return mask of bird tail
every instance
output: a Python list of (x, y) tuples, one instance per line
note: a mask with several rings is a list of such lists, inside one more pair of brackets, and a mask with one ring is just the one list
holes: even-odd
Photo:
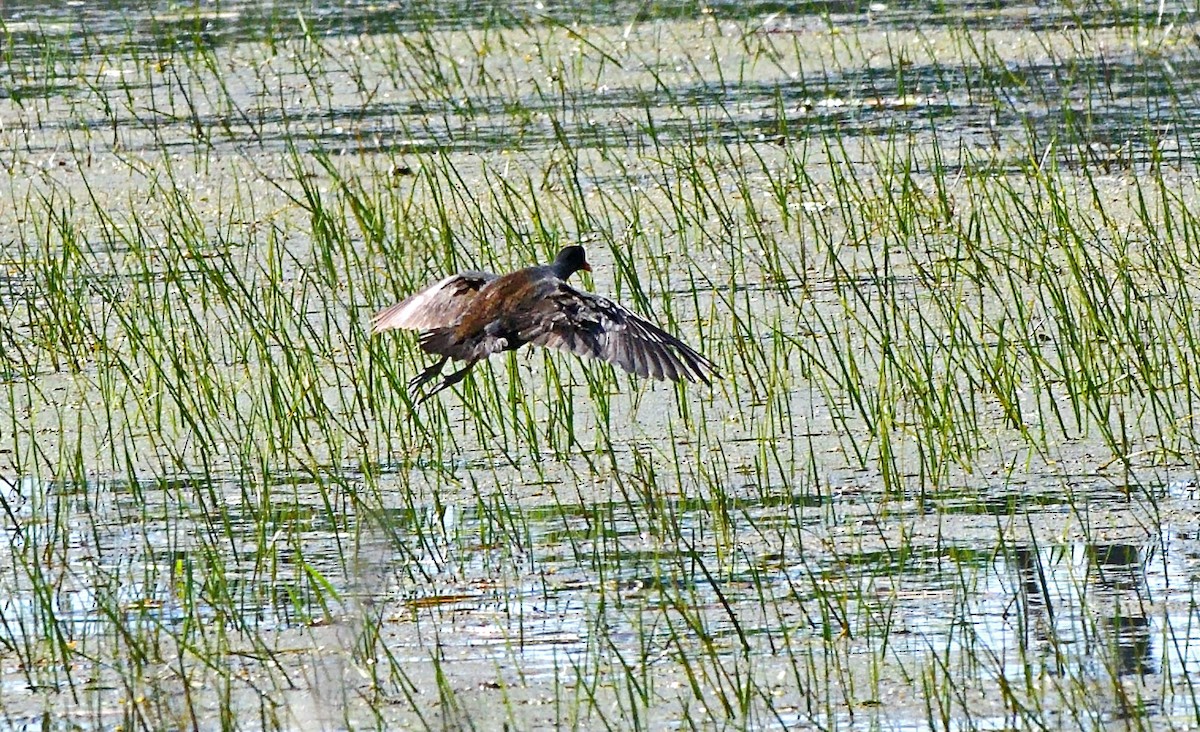
[[(464, 339), (455, 327), (442, 327), (422, 331), (419, 337), (420, 348), (428, 353), (450, 357), (457, 360), (478, 361), (496, 353), (515, 348), (514, 341), (507, 338), (486, 334), (478, 335)], [(518, 340), (515, 345), (521, 345)]]
[(420, 333), (419, 339), (420, 347), (428, 353), (452, 357), (461, 359), (467, 357), (464, 352), (463, 344), (455, 336), (454, 328), (448, 327), (428, 329)]

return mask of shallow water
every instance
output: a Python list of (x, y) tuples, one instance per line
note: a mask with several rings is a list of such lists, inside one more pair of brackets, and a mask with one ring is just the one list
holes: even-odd
[(135, 31), (149, 40), (196, 35), (215, 45), (288, 36), (301, 20), (323, 35), (387, 34), (431, 29), (456, 30), (484, 27), (506, 27), (540, 23), (588, 26), (670, 20), (691, 20), (698, 16), (758, 22), (773, 32), (816, 30), (832, 25), (871, 25), (889, 29), (914, 29), (969, 20), (978, 31), (1017, 29), (1033, 32), (1075, 27), (1084, 29), (1131, 28), (1161, 25), (1186, 17), (1188, 6), (1172, 3), (1122, 7), (1015, 4), (1000, 6), (990, 2), (944, 2), (941, 13), (932, 13), (921, 3), (875, 4), (866, 9), (852, 2), (721, 2), (698, 4), (687, 0), (646, 3), (623, 0), (604, 2), (529, 2), (484, 4), (460, 2), (425, 4), (337, 2), (275, 2), (268, 5), (234, 0), (191, 7), (174, 3), (147, 3), (134, 9), (117, 2), (68, 3), (62, 6), (18, 0), (6, 2), (4, 19), (10, 33), (58, 31), (70, 26), (117, 38)]
[[(1198, 669), (1197, 542), (1192, 329), (1195, 219), (1180, 220), (1178, 271), (1156, 260), (1165, 205), (1135, 186), (1156, 179), (1193, 211), (1197, 62), (1189, 7), (951, 6), (739, 3), (540, 3), (482, 10), (472, 4), (163, 4), (123, 13), (117, 4), (36, 5), (4, 4), (6, 81), (0, 83), (0, 159), (7, 185), (0, 231), (0, 494), (7, 542), (0, 542), (0, 728), (631, 728), (1001, 729), (1184, 726), (1199, 714), (1189, 676)], [(590, 286), (648, 313), (716, 357), (726, 377), (710, 390), (646, 385), (566, 358), (524, 355), (496, 362), (421, 411), (396, 395), (421, 362), (409, 338), (367, 339), (368, 313), (453, 266), (516, 267), (576, 238), (586, 240), (598, 269)], [(1066, 297), (1107, 308), (1081, 327), (1049, 273), (1079, 272)], [(1018, 203), (990, 211), (971, 194), (992, 185)], [(1039, 359), (1011, 358), (1007, 345), (1028, 333)], [(1098, 253), (1105, 269), (1085, 272), (1079, 252)], [(1077, 226), (1077, 252), (1053, 236)], [(1038, 194), (1067, 188), (1055, 209)]]
[[(187, 101), (190, 124), (141, 118), (135, 128), (151, 122), (154, 133), (141, 140), (131, 128), (114, 132), (129, 149), (189, 144), (196, 130), (207, 130), (205, 144), (233, 146), (417, 153), (543, 150), (564, 141), (574, 148), (659, 146), (692, 141), (708, 145), (768, 141), (782, 144), (832, 129), (845, 138), (874, 140), (895, 135), (930, 135), (970, 147), (997, 148), (1002, 167), (1018, 166), (1027, 144), (1056, 143), (1052, 153), (1069, 165), (1100, 164), (1124, 170), (1160, 153), (1177, 164), (1193, 160), (1199, 60), (1193, 54), (1156, 56), (1121, 43), (1102, 44), (1098, 55), (1059, 56), (1055, 49), (1105, 34), (1136, 34), (1167, 26), (1164, 43), (1175, 44), (1171, 24), (1190, 18), (1184, 6), (1164, 5), (1151, 12), (1130, 8), (1016, 5), (1000, 10), (978, 2), (948, 5), (944, 15), (928, 15), (924, 5), (891, 5), (865, 12), (841, 3), (777, 4), (610, 3), (540, 3), (482, 12), (473, 3), (422, 9), (403, 4), (228, 3), (195, 10), (166, 5), (121, 13), (101, 2), (58, 8), (41, 4), (6, 3), (11, 79), (0, 93), (19, 103), (67, 99), (96, 88), (147, 93), (154, 87), (193, 83), (194, 68), (176, 69), (157, 78), (135, 67), (202, 44), (209, 52), (232, 53), (230, 100), (245, 109), (210, 108), (210, 97)], [(594, 88), (572, 90), (568, 99), (556, 99), (537, 84), (513, 94), (425, 99), (374, 97), (366, 103), (353, 91), (363, 77), (348, 65), (329, 77), (330, 97), (317, 107), (308, 102), (271, 108), (252, 98), (279, 93), (245, 72), (261, 63), (239, 53), (267, 40), (282, 43), (311, 32), (318, 42), (353, 45), (372, 36), (439, 29), (472, 30), (519, 38), (525, 28), (594, 27), (600, 32), (614, 18), (640, 23), (657, 20), (705, 21), (668, 30), (666, 56), (638, 58), (639, 67), (610, 66)], [(809, 64), (786, 76), (742, 69), (735, 79), (705, 72), (700, 80), (683, 80), (676, 44), (693, 44), (722, 56), (752, 50), (755, 66), (766, 47), (813, 46)], [(883, 41), (864, 67), (844, 66), (831, 59), (822, 39), (830, 34), (873, 34)], [(82, 87), (69, 73), (41, 76), (35, 71), (48, 48), (68, 66), (116, 50), (112, 65)], [(991, 59), (952, 36), (963, 17), (982, 38), (993, 32), (999, 49), (1016, 52), (1013, 58)], [(111, 126), (105, 109), (98, 114), (50, 123), (97, 130)], [(724, 22), (746, 36), (737, 45), (710, 41)], [(913, 48), (891, 48), (887, 36), (920, 30)], [(498, 56), (496, 73), (523, 74), (521, 61)], [(360, 60), (368, 77), (386, 74), (367, 49)], [(566, 101), (570, 112), (555, 126), (544, 120)], [(304, 86), (308, 79), (271, 74), (266, 78)], [(288, 121), (304, 119), (305, 134), (291, 134)], [(57, 147), (51, 136), (41, 149)]]
[[(890, 700), (898, 678), (926, 673), (932, 657), (940, 668), (972, 667), (982, 684), (979, 707), (954, 718), (962, 725), (1023, 724), (1021, 715), (987, 700), (986, 685), (1034, 683), (1041, 704), (1068, 709), (1086, 692), (1089, 712), (1102, 720), (1187, 716), (1192, 708), (1186, 680), (1200, 660), (1194, 579), (1200, 555), (1196, 535), (1164, 525), (1150, 535), (1132, 527), (1089, 541), (1046, 538), (1071, 523), (1072, 510), (1053, 501), (1026, 503), (1022, 494), (984, 499), (984, 515), (1045, 528), (1003, 544), (952, 535), (980, 527), (961, 515), (911, 501), (890, 507), (886, 520), (871, 517), (889, 498), (865, 492), (850, 499), (802, 494), (765, 499), (670, 499), (657, 505), (671, 520), (669, 529), (628, 502), (523, 506), (517, 490), (390, 511), (375, 517), (393, 538), (381, 542), (352, 511), (330, 527), (312, 489), (300, 487), (297, 504), (272, 500), (272, 518), (240, 520), (233, 501), (219, 541), (188, 540), (215, 527), (167, 485), (146, 485), (142, 494), (163, 499), (161, 519), (156, 499), (138, 503), (136, 522), (122, 523), (121, 486), (94, 486), (93, 523), (56, 538), (32, 516), (64, 511), (57, 503), (81, 500), (69, 490), (24, 481), (9, 493), (23, 528), (9, 545), (12, 552), (57, 545), (48, 571), (62, 573), (51, 602), (13, 586), (2, 608), (8, 643), (34, 642), (48, 612), (75, 648), (104, 648), (117, 617), (124, 632), (164, 638), (187, 636), (196, 622), (227, 623), (226, 612), (238, 612), (237, 625), (285, 655), (315, 642), (328, 654), (335, 647), (326, 634), (360, 633), (363, 616), (376, 619), (390, 658), (418, 688), (440, 673), (457, 686), (463, 718), (490, 719), (486, 700), (506, 696), (534, 706), (597, 682), (603, 687), (634, 675), (664, 701), (640, 712), (665, 721), (689, 706), (678, 652), (715, 675), (713, 699), (725, 698), (719, 675), (730, 671), (767, 695), (739, 713), (751, 728), (795, 724), (926, 729), (929, 722), (919, 707)], [(871, 669), (870, 676), (852, 681), (851, 714), (835, 722), (812, 700)], [(303, 545), (304, 573), (280, 555), (264, 568), (262, 543)], [(218, 559), (228, 583), (211, 599), (202, 581)], [(54, 706), (84, 727), (105, 722), (61, 703)], [(23, 709), (20, 676), (9, 674), (10, 712)], [(388, 723), (422, 724), (416, 710), (390, 709)], [(1099, 524), (1120, 525), (1121, 510), (1086, 513)], [(283, 678), (254, 665), (257, 682), (280, 684)], [(108, 687), (103, 672), (90, 683), (96, 692)], [(1089, 496), (1097, 505), (1112, 506), (1103, 496)], [(1164, 487), (1161, 507), (1174, 502)]]

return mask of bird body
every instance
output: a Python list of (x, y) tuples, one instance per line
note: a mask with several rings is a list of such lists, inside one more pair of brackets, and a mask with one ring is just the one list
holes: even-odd
[(373, 333), (399, 328), (417, 330), (421, 349), (441, 358), (408, 384), (414, 396), (424, 383), (438, 375), (449, 359), (466, 361), (466, 367), (444, 378), (443, 382), (422, 397), (417, 403), (461, 380), (477, 362), (499, 352), (517, 349), (528, 343), (572, 352), (582, 356), (601, 359), (642, 377), (709, 383), (717, 373), (714, 364), (681, 341), (610, 300), (569, 286), (566, 280), (578, 270), (590, 271), (582, 246), (564, 248), (552, 264), (529, 267), (501, 276), (484, 272), (470, 271), (452, 275), (377, 313), (373, 319)]

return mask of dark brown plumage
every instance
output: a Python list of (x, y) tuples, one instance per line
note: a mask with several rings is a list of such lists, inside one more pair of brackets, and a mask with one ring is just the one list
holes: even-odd
[(421, 386), (439, 374), (450, 359), (466, 361), (465, 367), (443, 378), (442, 382), (419, 399), (419, 403), (463, 379), (477, 362), (499, 352), (517, 349), (528, 343), (572, 352), (578, 355), (601, 359), (642, 377), (711, 384), (711, 377), (720, 377), (711, 361), (671, 335), (614, 302), (567, 285), (566, 280), (578, 270), (591, 270), (581, 246), (564, 247), (552, 264), (530, 267), (502, 276), (472, 270), (452, 275), (373, 315), (373, 334), (396, 328), (418, 330), (421, 349), (441, 358), (410, 381), (409, 388), (414, 398)]

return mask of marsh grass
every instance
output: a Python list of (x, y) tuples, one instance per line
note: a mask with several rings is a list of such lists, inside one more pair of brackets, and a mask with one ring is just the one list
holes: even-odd
[[(0, 278), (0, 498), (10, 541), (1, 547), (0, 710), (11, 727), (57, 712), (82, 728), (494, 727), (657, 728), (668, 722), (703, 727), (1147, 727), (1195, 722), (1195, 599), (1185, 558), (1193, 551), (1195, 454), (1197, 216), (1189, 124), (1196, 92), (1176, 70), (1196, 62), (1174, 24), (1136, 14), (1102, 27), (1078, 10), (1079, 32), (971, 31), (935, 16), (902, 35), (903, 16), (706, 17), (586, 27), (548, 16), (498, 18), (478, 28), (444, 30), (431, 15), (398, 34), (329, 35), (314, 19), (273, 17), (260, 37), (233, 43), (199, 17), (81, 28), (70, 38), (34, 24), (8, 28), (1, 163), (8, 178)], [(540, 351), (496, 357), (443, 397), (415, 408), (404, 386), (425, 360), (410, 336), (368, 337), (370, 312), (453, 270), (524, 267), (581, 240), (597, 269), (584, 284), (655, 320), (711, 357), (725, 376), (710, 389), (644, 384), (609, 367)]]

